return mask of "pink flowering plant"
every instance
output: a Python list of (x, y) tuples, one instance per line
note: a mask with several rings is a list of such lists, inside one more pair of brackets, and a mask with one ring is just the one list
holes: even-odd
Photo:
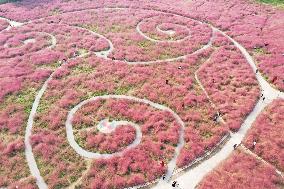
[[(216, 27), (232, 37), (245, 47), (255, 60), (260, 73), (276, 88), (284, 90), (283, 59), (283, 11), (248, 2), (235, 0), (225, 2), (221, 0), (184, 2), (171, 0), (163, 1), (101, 1), (92, 1), (82, 0), (79, 7), (77, 1), (40, 1), (22, 1), (0, 5), (0, 16), (22, 23), (19, 27), (8, 20), (0, 19), (0, 188), (38, 188), (37, 183), (30, 170), (25, 155), (25, 138), (31, 125), (27, 125), (29, 118), (33, 120), (31, 134), (26, 141), (30, 143), (39, 173), (49, 188), (64, 188), (69, 187), (105, 189), (112, 188), (124, 188), (136, 186), (157, 180), (167, 172), (169, 161), (173, 158), (183, 129), (184, 145), (177, 157), (175, 169), (183, 169), (198, 159), (207, 155), (230, 131), (237, 132), (245, 118), (252, 110), (258, 100), (260, 91), (255, 74), (240, 51), (221, 32), (212, 29), (210, 25)], [(243, 152), (237, 151), (200, 184), (199, 188), (227, 188), (229, 183), (231, 188), (263, 188), (275, 188), (283, 183), (271, 168)], [(255, 153), (281, 170), (283, 166), (281, 149), (282, 101), (278, 100), (272, 103), (257, 119), (243, 143), (251, 149), (252, 140), (256, 139)], [(66, 128), (68, 115), (72, 109), (82, 102), (93, 97), (106, 96), (112, 95), (134, 97), (142, 101), (110, 98), (104, 99), (99, 98), (80, 107), (71, 120), (74, 138), (79, 147), (89, 152), (111, 155), (124, 151), (119, 156), (115, 155), (108, 158), (88, 158), (77, 153), (69, 143)], [(134, 148), (126, 148), (137, 140), (137, 131), (132, 124), (137, 125), (142, 134), (141, 140)], [(99, 126), (106, 119), (110, 132), (104, 132)], [(217, 113), (221, 113), (224, 123), (214, 119)], [(127, 123), (117, 126), (110, 125), (116, 121), (127, 121)], [(166, 107), (172, 111), (163, 110), (156, 107)], [(261, 178), (254, 183), (253, 176)], [(141, 103), (144, 99), (151, 103)]]
[(245, 138), (244, 143), (248, 148), (261, 157), (272, 164), (276, 166), (279, 170), (284, 171), (284, 165), (282, 145), (283, 141), (283, 132), (282, 132), (284, 125), (283, 126), (284, 120), (283, 122), (284, 101), (281, 99), (277, 99), (272, 102), (257, 118), (252, 127)]
[(4, 30), (5, 29), (9, 26), (9, 24), (6, 20), (0, 19), (0, 31)]
[(203, 189), (208, 188), (240, 188), (245, 187), (249, 189), (253, 189), (256, 187), (260, 189), (273, 188), (278, 188), (282, 186), (284, 182), (283, 178), (276, 173), (274, 168), (264, 163), (252, 156), (240, 150), (236, 150), (238, 151), (233, 152), (230, 157), (223, 162), (214, 170), (205, 177), (201, 182), (197, 188)]

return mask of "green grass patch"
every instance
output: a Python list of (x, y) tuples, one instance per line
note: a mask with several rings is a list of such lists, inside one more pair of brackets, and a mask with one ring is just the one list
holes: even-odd
[(72, 69), (72, 75), (85, 74), (89, 74), (94, 72), (95, 71), (93, 67), (91, 65), (87, 64), (81, 64), (77, 66)]
[(210, 131), (203, 131), (201, 134), (202, 137), (206, 139), (211, 138), (213, 135), (214, 134)]
[(284, 8), (284, 0), (257, 0), (258, 2), (270, 4), (276, 6), (278, 6)]
[(87, 92), (87, 95), (83, 96), (85, 97), (80, 98), (81, 101), (86, 100), (93, 97), (98, 96), (108, 95), (108, 92), (105, 90), (101, 91), (97, 91)]
[(44, 177), (48, 175), (54, 171), (55, 167), (52, 166), (45, 162), (41, 156), (37, 155), (36, 156), (36, 162), (38, 167), (41, 172), (41, 173)]
[(31, 110), (32, 104), (36, 95), (36, 91), (37, 92), (35, 88), (31, 88), (24, 90), (20, 92), (17, 96), (16, 102), (21, 104), (25, 107), (25, 111), (28, 115), (29, 114)]
[(94, 32), (98, 32), (96, 33), (100, 32), (99, 27), (99, 26), (95, 24), (92, 25), (88, 24), (90, 25), (84, 24), (86, 25), (82, 25), (80, 26), (88, 29)]
[(268, 55), (268, 56), (272, 53), (268, 52), (265, 48), (254, 48), (253, 51), (253, 55), (259, 56), (260, 55)]
[(121, 86), (117, 88), (116, 87), (115, 94), (118, 95), (123, 95), (128, 94), (126, 93), (132, 89), (132, 87), (128, 85), (129, 86)]
[(119, 25), (112, 25), (109, 29), (110, 32), (117, 33), (123, 31), (123, 27)]
[(148, 40), (144, 40), (139, 42), (138, 43), (137, 45), (141, 48), (146, 48), (152, 45), (153, 42), (152, 42)]
[(55, 15), (59, 15), (61, 12), (60, 8), (55, 8), (51, 10), (50, 9), (49, 15), (54, 16)]

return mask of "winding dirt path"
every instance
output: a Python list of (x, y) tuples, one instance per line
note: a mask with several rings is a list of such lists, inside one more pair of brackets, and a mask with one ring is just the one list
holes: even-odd
[[(78, 144), (75, 139), (73, 131), (72, 124), (73, 116), (76, 112), (78, 110), (87, 103), (101, 99), (125, 99), (127, 98), (123, 98), (123, 96), (115, 96), (109, 95), (111, 96), (105, 95), (107, 96), (99, 96), (93, 97), (84, 101), (83, 101), (74, 107), (68, 114), (67, 119), (65, 125), (66, 125), (66, 129), (67, 139), (71, 147), (80, 155), (86, 158), (94, 159), (107, 158), (105, 159), (110, 158), (121, 155), (126, 151), (137, 146), (141, 141), (142, 137), (142, 133), (140, 128), (137, 124), (127, 121), (115, 121), (115, 127), (118, 127), (124, 125), (129, 125), (133, 127), (136, 131), (136, 136), (134, 141), (128, 146), (123, 150), (121, 152), (117, 152), (112, 154), (106, 154), (96, 153), (85, 150), (81, 147)], [(136, 100), (135, 98), (128, 97), (127, 99), (137, 101)]]
[[(255, 63), (253, 59), (249, 54), (244, 47), (240, 45), (240, 44), (225, 33), (216, 28), (212, 26), (211, 27), (215, 29), (221, 33), (234, 43), (234, 44), (241, 52), (254, 71), (257, 79), (262, 90), (262, 94), (263, 94), (266, 100), (259, 99), (256, 105), (253, 110), (246, 118), (238, 132), (234, 133), (230, 133), (230, 138), (220, 151), (215, 154), (210, 158), (193, 168), (188, 171), (177, 179), (176, 179), (182, 189), (183, 188), (192, 189), (196, 187), (200, 181), (222, 161), (229, 157), (233, 150), (233, 144), (240, 144), (243, 139), (257, 117), (264, 109), (267, 105), (271, 103), (275, 99), (280, 98), (284, 99), (284, 93), (277, 90), (270, 85), (263, 77), (259, 72), (256, 73), (257, 68)], [(155, 187), (155, 189), (161, 189), (166, 187), (164, 186), (160, 187)]]
[(239, 147), (242, 150), (246, 153), (251, 155), (265, 164), (266, 164), (275, 168), (276, 173), (282, 177), (284, 177), (283, 173), (273, 165), (262, 158), (260, 157), (245, 146), (242, 144), (240, 144)]
[[(262, 76), (259, 72), (255, 74), (263, 93), (265, 100), (260, 99), (257, 103), (253, 110), (247, 117), (238, 132), (234, 133), (229, 133), (231, 137), (221, 150), (195, 167), (191, 169), (177, 179), (178, 182), (181, 188), (195, 188), (197, 185), (207, 173), (214, 169), (218, 164), (229, 156), (233, 150), (233, 144), (240, 143), (256, 118), (265, 107), (276, 98), (284, 98), (284, 94), (272, 87)], [(32, 175), (36, 178), (38, 187), (41, 189), (49, 188), (48, 187), (41, 175), (36, 163), (32, 150), (32, 147), (30, 143), (30, 137), (32, 134), (32, 129), (35, 115), (41, 99), (48, 86), (48, 82), (53, 78), (54, 71), (47, 80), (46, 80), (36, 96), (28, 119), (25, 136), (25, 155)], [(168, 165), (168, 169), (165, 181), (160, 180), (160, 182), (154, 188), (160, 189), (172, 188), (169, 182), (176, 165), (176, 160), (179, 153), (184, 144), (183, 134), (184, 124), (178, 115), (170, 109), (166, 107), (144, 99), (122, 95), (110, 95), (103, 98), (120, 98), (132, 100), (148, 104), (159, 109), (168, 111), (172, 113), (181, 125), (179, 144), (176, 149), (174, 157)], [(256, 66), (252, 58), (246, 50), (246, 49), (225, 33), (216, 28), (211, 26), (212, 30), (221, 33), (233, 42), (236, 47), (240, 50), (252, 68), (255, 73), (256, 71)], [(110, 40), (101, 35), (89, 30), (88, 31), (107, 40), (110, 45), (110, 49), (106, 51), (96, 53), (96, 55), (106, 59), (108, 59), (108, 55), (114, 48)], [(124, 62), (131, 65), (135, 64), (149, 64), (153, 63), (177, 61), (177, 60), (184, 59), (187, 55), (171, 59), (143, 62)], [(66, 131), (68, 135), (73, 133), (72, 124), (70, 128), (70, 122), (72, 118), (72, 111), (66, 122)], [(25, 23), (19, 23), (6, 19), (11, 24), (9, 25), (16, 27), (21, 26)], [(211, 38), (208, 44), (193, 53), (200, 52), (211, 46), (212, 38)], [(148, 37), (141, 32), (138, 24), (136, 30), (139, 33), (147, 39)], [(68, 136), (68, 141), (73, 148), (77, 150), (77, 146), (72, 146), (75, 140), (69, 140)], [(56, 45), (56, 39), (52, 38), (54, 46)], [(200, 81), (199, 83), (200, 87), (206, 92)], [(81, 152), (83, 156), (87, 157), (85, 152)], [(174, 13), (166, 13), (170, 15)], [(196, 77), (198, 82), (198, 78)]]
[(18, 22), (2, 17), (0, 17), (0, 19), (7, 21), (9, 24), (9, 26), (5, 29), (2, 31), (9, 30), (13, 27), (19, 27), (25, 24), (25, 23)]
[(26, 159), (32, 175), (33, 176), (36, 178), (36, 182), (38, 186), (40, 189), (44, 189), (48, 188), (48, 187), (44, 180), (41, 176), (39, 169), (38, 169), (36, 161), (34, 155), (32, 151), (32, 146), (30, 142), (30, 138), (32, 135), (32, 129), (34, 121), (34, 118), (36, 114), (38, 106), (39, 106), (40, 100), (44, 93), (47, 88), (49, 81), (51, 81), (54, 74), (54, 71), (50, 76), (44, 83), (42, 87), (36, 96), (34, 103), (33, 103), (31, 111), (28, 120), (25, 135), (25, 153)]

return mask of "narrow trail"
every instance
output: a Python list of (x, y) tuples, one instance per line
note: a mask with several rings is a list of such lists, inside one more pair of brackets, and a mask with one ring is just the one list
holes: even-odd
[(7, 21), (9, 24), (9, 26), (5, 29), (2, 31), (9, 30), (13, 27), (19, 27), (25, 24), (25, 23), (18, 22), (8, 19), (4, 17), (0, 17), (0, 19)]
[[(267, 105), (277, 98), (281, 98), (284, 99), (284, 93), (279, 91), (274, 88), (264, 79), (260, 73), (256, 73), (257, 69), (252, 57), (249, 54), (240, 44), (226, 34), (215, 27), (211, 26), (213, 32), (220, 32), (234, 43), (235, 46), (240, 50), (255, 73), (257, 79), (262, 90), (265, 100), (259, 99), (259, 100), (251, 113), (246, 118), (239, 131), (235, 133), (230, 133), (230, 138), (220, 151), (211, 156), (211, 157), (185, 173), (176, 179), (180, 186), (180, 188), (186, 189), (191, 188), (195, 188), (202, 179), (222, 161), (228, 157), (233, 150), (233, 145), (240, 143), (256, 118)], [(30, 137), (32, 134), (32, 129), (35, 115), (41, 99), (48, 86), (49, 81), (53, 79), (54, 71), (47, 80), (46, 80), (36, 96), (28, 119), (25, 136), (25, 154), (31, 173), (36, 179), (37, 184), (40, 189), (46, 189), (48, 187), (41, 175), (36, 163), (36, 161), (32, 151), (32, 147), (30, 143)], [(179, 143), (175, 150), (175, 153), (173, 158), (168, 165), (168, 168), (165, 181), (160, 180), (158, 184), (152, 188), (163, 189), (172, 188), (170, 183), (172, 175), (176, 167), (176, 160), (184, 144), (184, 124), (180, 117), (173, 111), (167, 107), (155, 103), (147, 100), (129, 96), (121, 95), (109, 95), (102, 98), (117, 98), (133, 100), (143, 103), (149, 104), (149, 105), (159, 109), (168, 111), (172, 113), (180, 125), (181, 125)], [(66, 121), (66, 131), (70, 145), (80, 154), (84, 157), (88, 157), (87, 153), (79, 150), (74, 144), (75, 140), (72, 139), (73, 131), (71, 122), (74, 111), (70, 110), (70, 115)], [(104, 36), (84, 28), (77, 27), (81, 29), (87, 30), (95, 35), (103, 38), (107, 40), (110, 46), (109, 50), (94, 53), (98, 56), (107, 59), (109, 54), (114, 48), (112, 42)], [(185, 55), (180, 57), (169, 59), (144, 62), (132, 62), (122, 61), (130, 65), (143, 64), (148, 64), (164, 62), (171, 62), (181, 60), (187, 57), (189, 55)], [(11, 25), (5, 30), (8, 30), (12, 27), (19, 27), (26, 24), (12, 21), (1, 17), (0, 19), (6, 19)], [(198, 53), (206, 49), (212, 45), (213, 34), (207, 45), (192, 53), (193, 54)], [(195, 77), (200, 86), (208, 98), (210, 99), (205, 89), (202, 85), (197, 76), (197, 71)], [(135, 30), (145, 38), (150, 38), (143, 34), (139, 28), (139, 23)], [(51, 48), (56, 47), (56, 39), (53, 35)], [(139, 139), (139, 132), (134, 124), (137, 136)], [(180, 16), (179, 14), (169, 13), (165, 14), (171, 14)], [(201, 23), (206, 24), (197, 20), (195, 20)], [(57, 68), (58, 70), (63, 64)], [(33, 23), (31, 21), (26, 23)], [(90, 99), (94, 100), (95, 97)]]
[(39, 106), (40, 100), (44, 93), (47, 88), (49, 81), (51, 81), (54, 74), (54, 71), (50, 76), (44, 83), (42, 87), (36, 96), (36, 97), (32, 106), (32, 107), (28, 120), (25, 135), (25, 154), (27, 162), (31, 172), (32, 176), (34, 176), (36, 179), (37, 186), (41, 189), (45, 189), (48, 188), (48, 187), (44, 180), (41, 176), (39, 169), (38, 169), (36, 161), (34, 155), (32, 151), (32, 146), (30, 142), (30, 138), (32, 135), (32, 129), (34, 121), (34, 117), (35, 117), (38, 106)]
[(82, 175), (77, 181), (73, 183), (69, 186), (68, 185), (67, 189), (76, 189), (76, 186), (82, 183), (82, 180), (85, 174), (87, 174), (87, 173), (90, 169), (92, 165), (91, 159), (89, 159), (88, 161), (87, 159), (86, 165), (87, 163), (86, 168), (87, 169), (83, 172), (82, 172), (81, 176)]
[[(67, 139), (70, 145), (77, 153), (83, 157), (93, 159), (97, 159), (104, 158), (106, 159), (122, 155), (126, 151), (139, 145), (142, 139), (142, 133), (139, 125), (136, 124), (128, 121), (115, 121), (115, 127), (123, 126), (124, 125), (128, 125), (132, 126), (135, 130), (136, 131), (136, 135), (135, 139), (132, 144), (128, 145), (126, 148), (119, 152), (117, 152), (110, 154), (106, 154), (96, 153), (85, 150), (80, 146), (78, 144), (75, 139), (73, 131), (72, 123), (73, 117), (77, 110), (79, 110), (81, 107), (90, 102), (95, 101), (99, 99), (119, 99), (123, 96), (111, 96), (105, 95), (107, 96), (99, 96), (93, 97), (84, 101), (83, 101), (74, 107), (68, 114), (67, 119), (65, 125), (66, 125), (66, 129)], [(136, 99), (127, 97), (127, 99), (136, 101)]]
[[(24, 140), (25, 146), (25, 154), (28, 165), (31, 173), (36, 179), (37, 186), (41, 189), (47, 189), (48, 187), (40, 173), (39, 169), (38, 169), (36, 161), (34, 155), (32, 151), (32, 146), (30, 140), (31, 135), (32, 137), (32, 129), (34, 121), (35, 116), (41, 99), (48, 86), (48, 84), (53, 78), (54, 73), (64, 65), (67, 63), (66, 61), (66, 63), (62, 63), (49, 77), (44, 83), (43, 85), (37, 94), (34, 101), (32, 105), (32, 108), (29, 116), (25, 133), (25, 142)], [(87, 54), (85, 54), (81, 56), (85, 56)]]
[(240, 44), (225, 33), (216, 28), (212, 26), (211, 27), (224, 35), (231, 41), (233, 42), (235, 46), (239, 49), (245, 58), (252, 68), (258, 81), (260, 87), (265, 98), (265, 100), (259, 99), (253, 110), (246, 118), (238, 132), (234, 133), (230, 133), (231, 138), (227, 142), (220, 151), (215, 154), (211, 157), (192, 169), (188, 171), (177, 179), (178, 183), (180, 183), (180, 187), (183, 188), (192, 189), (196, 187), (200, 181), (222, 161), (229, 157), (233, 150), (233, 144), (240, 144), (243, 139), (257, 117), (263, 110), (264, 108), (274, 100), (278, 98), (284, 99), (284, 93), (277, 90), (270, 85), (263, 77), (259, 72), (256, 73), (257, 68), (252, 57), (249, 54), (244, 47), (240, 45)]
[[(111, 61), (118, 62), (123, 62), (129, 65), (146, 65), (158, 63), (169, 62), (174, 62), (183, 60), (190, 55), (198, 54), (199, 53), (207, 49), (212, 46), (212, 42), (214, 37), (214, 31), (216, 30), (212, 30), (211, 37), (209, 40), (207, 44), (196, 50), (191, 53), (180, 56), (173, 58), (169, 58), (160, 60), (146, 61), (137, 61), (133, 62), (125, 60), (113, 60)], [(173, 41), (163, 40), (157, 40), (150, 37), (149, 37), (142, 32), (140, 28), (141, 23), (145, 22), (143, 20), (139, 22), (136, 27), (136, 32), (138, 33), (144, 38), (152, 42), (158, 43), (162, 42), (173, 43), (178, 43), (187, 39), (190, 38), (190, 35), (180, 40)], [(158, 30), (159, 30), (157, 27), (155, 28)], [(112, 59), (107, 58), (110, 60)], [(188, 28), (187, 29), (190, 31)]]
[[(169, 163), (167, 172), (165, 176), (169, 180), (176, 166), (176, 161), (181, 149), (183, 148), (184, 144), (184, 127), (185, 129), (184, 123), (182, 120), (174, 111), (167, 107), (150, 101), (145, 99), (141, 99), (136, 97), (123, 95), (105, 95), (103, 96), (99, 96), (93, 97), (84, 101), (83, 101), (73, 108), (68, 114), (68, 116), (66, 122), (66, 128), (67, 138), (69, 143), (74, 150), (79, 154), (84, 157), (91, 158), (110, 158), (116, 156), (121, 155), (125, 152), (123, 151), (118, 153), (108, 154), (101, 154), (97, 153), (89, 152), (81, 148), (77, 143), (74, 138), (72, 126), (71, 122), (74, 114), (79, 108), (88, 103), (94, 101), (98, 99), (125, 99), (130, 100), (149, 105), (157, 109), (170, 112), (174, 117), (179, 124), (180, 125), (179, 136), (179, 142), (176, 148), (175, 149), (175, 153), (173, 157)], [(139, 126), (130, 122), (126, 121), (118, 121), (118, 125), (125, 125), (129, 124), (133, 126), (136, 130), (136, 138), (134, 142), (125, 149), (126, 150), (133, 148), (140, 143), (142, 136), (142, 134)]]
[[(199, 79), (198, 74), (198, 73), (203, 67), (206, 63), (207, 62), (211, 59), (210, 58), (204, 62), (195, 72), (194, 74), (195, 78), (195, 79), (197, 83), (204, 93), (209, 101), (212, 107), (215, 107), (213, 108), (217, 109), (217, 107), (213, 102), (207, 92), (205, 88)], [(223, 123), (221, 124), (225, 124), (225, 122), (223, 118), (222, 119), (222, 115), (218, 116), (218, 117), (217, 121)], [(215, 33), (216, 31), (213, 27), (213, 32)]]
[[(149, 37), (142, 32), (140, 28), (140, 25), (144, 23), (145, 21), (143, 20), (141, 21), (137, 24), (136, 31), (142, 36), (146, 39), (152, 42), (163, 42), (174, 43), (178, 43), (183, 41), (191, 37), (190, 33), (190, 29), (188, 27), (184, 26), (181, 27), (187, 28), (186, 29), (188, 32), (190, 34), (185, 37), (181, 39), (177, 40), (160, 40)], [(173, 31), (165, 31), (160, 29), (158, 24), (156, 27), (156, 30), (166, 34), (171, 35), (173, 34)], [(151, 18), (153, 18), (152, 16)], [(147, 19), (149, 19), (148, 17)]]
[(259, 160), (265, 164), (266, 164), (274, 168), (277, 174), (281, 176), (282, 177), (283, 177), (283, 173), (279, 170), (273, 165), (262, 158), (260, 157), (245, 146), (242, 144), (241, 144), (238, 146), (242, 149), (241, 150), (250, 155), (254, 157)]

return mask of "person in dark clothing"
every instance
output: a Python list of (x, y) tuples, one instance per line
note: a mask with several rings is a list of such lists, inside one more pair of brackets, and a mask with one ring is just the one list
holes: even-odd
[(214, 113), (213, 121), (216, 122), (217, 122), (219, 117), (220, 117), (220, 113), (218, 111), (215, 115)]
[(77, 51), (73, 53), (73, 57), (75, 57), (79, 56), (79, 53)]
[(218, 118), (216, 115), (213, 117), (213, 121), (216, 122), (217, 122)]
[(236, 144), (233, 145), (234, 151), (236, 149), (238, 145)]
[(166, 80), (166, 84), (169, 84), (169, 82), (170, 81)]
[(178, 184), (175, 180), (172, 184), (173, 187), (177, 187), (178, 185)]
[(275, 76), (272, 81), (273, 84), (277, 79), (277, 76)]

